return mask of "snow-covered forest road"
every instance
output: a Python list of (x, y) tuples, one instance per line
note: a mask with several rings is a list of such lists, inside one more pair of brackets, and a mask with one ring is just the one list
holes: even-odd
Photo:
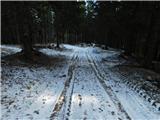
[[(146, 80), (146, 78), (155, 79), (153, 76), (160, 76), (156, 73), (139, 68), (129, 68), (122, 65), (128, 62), (127, 61), (119, 57), (120, 51), (112, 49), (106, 50), (96, 47), (90, 47), (88, 46), (84, 47), (68, 45), (63, 45), (65, 49), (61, 51), (45, 48), (40, 50), (40, 51), (50, 56), (59, 57), (61, 58), (52, 66), (28, 66), (21, 63), (21, 65), (11, 65), (2, 59), (2, 64), (1, 101), (1, 112), (2, 120), (46, 120), (50, 119), (61, 120), (65, 119), (66, 120), (106, 120), (160, 120), (160, 90), (155, 83)], [(16, 53), (16, 47), (10, 47), (7, 50), (7, 46), (1, 46), (2, 56), (9, 55), (9, 51), (13, 54), (14, 50)], [(121, 65), (124, 67), (119, 67)]]

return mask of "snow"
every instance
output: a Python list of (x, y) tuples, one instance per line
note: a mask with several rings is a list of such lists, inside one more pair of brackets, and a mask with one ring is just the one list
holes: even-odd
[[(15, 120), (13, 119), (23, 120), (21, 119), (30, 120), (37, 120), (60, 119), (58, 120), (67, 119), (81, 119), (85, 120), (88, 119), (95, 120), (99, 119), (104, 120), (108, 119), (111, 120), (115, 119), (122, 120), (131, 120), (129, 119), (138, 120), (156, 120), (160, 119), (160, 111), (159, 111), (144, 99), (136, 92), (123, 82), (123, 78), (118, 75), (116, 71), (110, 70), (117, 65), (121, 65), (127, 61), (118, 57), (122, 51), (113, 49), (106, 50), (96, 47), (80, 47), (80, 46), (64, 44), (63, 46), (65, 49), (61, 51), (60, 50), (44, 48), (39, 50), (42, 52), (50, 56), (58, 57), (63, 56), (66, 58), (65, 61), (60, 61), (54, 65), (50, 66), (11, 66), (6, 64), (2, 64), (1, 98), (1, 119), (4, 120), (8, 119)], [(20, 51), (21, 49), (15, 46), (11, 46), (1, 45), (1, 49), (7, 50), (7, 53), (2, 55), (9, 55)], [(125, 79), (129, 80), (128, 78)]]
[[(116, 109), (113, 103), (109, 97), (105, 92), (101, 86), (97, 81), (93, 72), (93, 71), (85, 62), (86, 66), (80, 65), (83, 67), (79, 67), (75, 72), (75, 80), (74, 89), (72, 97), (71, 106), (71, 111), (69, 119), (117, 119), (118, 117), (122, 119), (123, 119), (123, 117), (121, 118), (120, 114)], [(112, 114), (113, 111), (115, 114), (115, 116), (113, 115)], [(86, 69), (85, 71), (83, 70)]]
[[(139, 96), (135, 91), (133, 91), (127, 86), (123, 83), (122, 84), (122, 79), (125, 79), (120, 77), (119, 77), (109, 69), (107, 69), (116, 65), (116, 63), (114, 64), (113, 62), (115, 61), (112, 61), (111, 65), (107, 65), (111, 63), (106, 62), (108, 63), (106, 64), (107, 63), (102, 64), (102, 62), (99, 62), (103, 59), (103, 57), (105, 58), (107, 59), (109, 55), (107, 55), (108, 53), (107, 51), (104, 56), (104, 53), (103, 55), (100, 55), (103, 56), (101, 59), (99, 55), (90, 54), (97, 60), (96, 63), (98, 67), (99, 65), (99, 70), (103, 76), (104, 74), (105, 76), (105, 83), (112, 87), (112, 88), (115, 92), (117, 96), (121, 102), (121, 103), (124, 107), (126, 111), (127, 111), (131, 118), (136, 120), (139, 119), (152, 120), (150, 119), (156, 120), (160, 119), (160, 112), (158, 111), (154, 108), (146, 101), (144, 101), (144, 99), (140, 97)], [(115, 50), (115, 54), (111, 54), (114, 56), (110, 58), (112, 59), (116, 59), (114, 58), (119, 55), (119, 51), (118, 54)], [(122, 60), (124, 61), (119, 63), (120, 64), (121, 64), (126, 60)]]
[(16, 53), (21, 51), (21, 48), (18, 47), (14, 45), (0, 45), (1, 51), (1, 55), (2, 57)]
[[(15, 67), (9, 68), (8, 66), (4, 68), (2, 75), (6, 75), (7, 78), (2, 78), (2, 118), (5, 119), (45, 119), (49, 118), (55, 103), (56, 99), (59, 95), (62, 90), (64, 85), (65, 77), (63, 78), (61, 74), (65, 74), (66, 69), (68, 65), (63, 65), (64, 68), (58, 67), (59, 68), (53, 70), (52, 68), (48, 69), (43, 67), (37, 68), (29, 68), (25, 67), (23, 68)], [(13, 103), (11, 104), (9, 106), (9, 103)], [(10, 73), (12, 74), (7, 74)]]

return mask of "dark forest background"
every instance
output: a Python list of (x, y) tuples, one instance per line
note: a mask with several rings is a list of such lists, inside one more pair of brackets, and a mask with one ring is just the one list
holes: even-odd
[(125, 50), (125, 54), (132, 56), (141, 61), (145, 67), (149, 67), (153, 65), (153, 63), (158, 63), (160, 60), (160, 2), (153, 2), (155, 1), (145, 2), (141, 1), (137, 2), (112, 2), (108, 1), (104, 2), (100, 1), (95, 2), (91, 1), (85, 2), (78, 2), (74, 1), (66, 2), (46, 1), (40, 2), (27, 2), (23, 1), (19, 2), (9, 2), (1, 1), (1, 44), (21, 44), (23, 48), (24, 55), (29, 58), (32, 53), (34, 45), (38, 43), (41, 44), (46, 44), (55, 42), (58, 48), (61, 43), (68, 43), (72, 44), (83, 43), (94, 43), (104, 45), (106, 50), (108, 46), (111, 47)]

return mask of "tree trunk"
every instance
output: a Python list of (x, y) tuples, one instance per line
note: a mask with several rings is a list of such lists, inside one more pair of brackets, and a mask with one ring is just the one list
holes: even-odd
[(158, 27), (159, 19), (158, 12), (157, 13), (156, 8), (157, 7), (153, 6), (153, 12), (151, 17), (151, 21), (148, 34), (146, 45), (146, 50), (145, 63), (144, 61), (145, 66), (150, 67), (152, 63), (152, 59), (153, 60), (155, 56), (154, 55), (156, 54), (156, 50), (155, 48), (158, 40), (158, 36), (159, 32), (158, 34), (159, 25)]
[(57, 44), (56, 47), (59, 48), (59, 40), (60, 36), (58, 31), (56, 35), (56, 40)]
[(32, 30), (31, 26), (32, 28), (32, 23), (31, 19), (32, 20), (29, 9), (29, 5), (25, 5), (25, 3), (22, 3), (24, 4), (19, 7), (23, 7), (22, 11), (19, 11), (19, 14), (16, 16), (20, 18), (19, 21), (20, 27), (19, 25), (19, 30), (21, 33), (20, 32), (21, 36), (21, 40), (23, 52), (25, 57), (29, 59), (32, 59), (32, 49), (33, 51), (32, 46), (32, 33), (31, 28)]

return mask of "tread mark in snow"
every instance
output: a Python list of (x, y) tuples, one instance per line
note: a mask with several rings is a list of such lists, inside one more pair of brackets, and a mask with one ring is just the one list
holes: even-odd
[(130, 116), (128, 114), (124, 109), (119, 100), (110, 86), (107, 86), (104, 80), (105, 79), (103, 75), (102, 75), (98, 69), (96, 64), (93, 59), (92, 57), (91, 59), (91, 55), (89, 59), (89, 55), (87, 54), (86, 54), (88, 61), (90, 64), (94, 72), (100, 83), (104, 89), (111, 99), (120, 112), (125, 115), (126, 119), (131, 120)]
[(52, 113), (50, 117), (51, 120), (55, 118), (60, 110), (61, 110), (63, 104), (64, 104), (66, 97), (67, 89), (68, 89), (72, 78), (73, 70), (73, 66), (70, 66), (68, 72), (68, 76), (69, 76), (65, 83), (65, 86), (61, 94), (56, 103)]
[[(71, 83), (73, 83), (69, 86), (71, 86), (69, 92), (68, 93), (69, 95), (67, 96), (69, 96), (66, 102), (65, 101), (65, 106), (67, 103), (68, 106), (67, 107), (69, 108), (65, 109), (64, 107), (64, 110), (67, 110), (67, 114), (65, 111), (64, 115), (66, 115), (65, 118), (67, 120), (69, 120), (68, 116), (69, 117), (70, 116), (71, 108), (72, 101), (72, 97), (74, 86), (75, 79), (74, 76), (74, 72), (72, 76), (73, 76), (72, 80), (73, 79)], [(74, 65), (75, 65), (78, 60), (78, 55), (75, 55), (74, 59), (71, 59), (74, 61)], [(74, 66), (74, 70), (76, 67)], [(64, 119), (64, 118), (63, 117), (63, 119)]]
[(66, 120), (70, 119), (68, 118), (70, 115), (71, 109), (70, 111), (71, 107), (72, 102), (71, 104), (72, 98), (72, 97), (74, 86), (74, 80), (76, 79), (73, 79), (73, 84), (71, 86), (71, 92), (69, 96), (69, 102), (67, 110), (67, 114), (66, 112), (67, 115)]
[(82, 97), (79, 93), (78, 97), (79, 101), (79, 105), (81, 108), (82, 102), (81, 104), (82, 98)]
[[(73, 73), (75, 66), (75, 64), (73, 63), (69, 66), (68, 73), (68, 78), (65, 83), (64, 88), (61, 94), (56, 103), (52, 113), (50, 117), (50, 120), (52, 120), (56, 118), (64, 103), (65, 101), (66, 103), (67, 96), (66, 96), (68, 88), (70, 87), (70, 84), (73, 77)], [(79, 58), (76, 56), (76, 58), (73, 54), (73, 57), (70, 59), (72, 60)], [(73, 86), (72, 84), (72, 88), (73, 89)], [(72, 90), (72, 92), (74, 91)], [(71, 95), (70, 96), (71, 98)]]

